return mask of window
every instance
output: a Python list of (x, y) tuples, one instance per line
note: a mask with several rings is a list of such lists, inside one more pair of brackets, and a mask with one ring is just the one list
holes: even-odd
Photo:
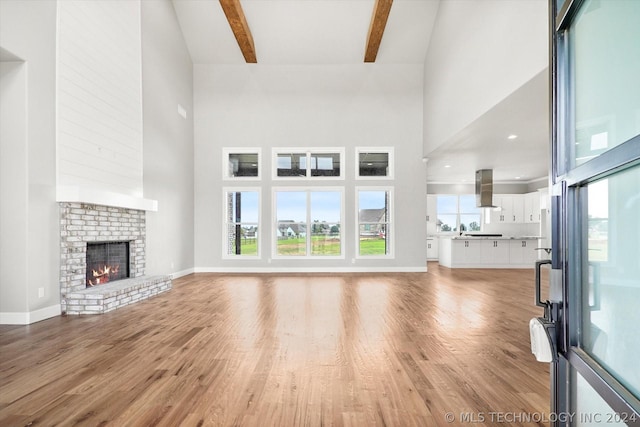
[(437, 195), (437, 231), (442, 232), (469, 231), (480, 231), (481, 227), (481, 209), (476, 206), (476, 199), (475, 195)]
[(460, 229), (463, 231), (480, 231), (481, 227), (481, 209), (476, 206), (476, 195), (459, 195), (459, 219)]
[(356, 179), (393, 179), (393, 147), (358, 147), (356, 150)]
[(255, 189), (228, 189), (224, 191), (225, 223), (225, 232), (226, 238), (224, 242), (224, 251), (225, 257), (234, 257), (238, 256), (255, 257), (259, 257), (259, 234), (260, 202), (259, 191)]
[(344, 149), (323, 149), (304, 151), (296, 149), (274, 149), (274, 161), (276, 166), (274, 169), (274, 179), (307, 178), (317, 178), (321, 177), (337, 179), (343, 178), (342, 168), (341, 167), (344, 154)]
[(357, 196), (358, 234), (357, 238), (358, 256), (362, 257), (375, 256), (388, 256), (392, 255), (391, 236), (392, 238), (391, 220), (392, 216), (391, 212), (392, 188), (362, 188), (357, 190)]
[(223, 148), (223, 179), (227, 180), (234, 179), (260, 179), (260, 154), (261, 150), (258, 148)]
[(275, 191), (275, 215), (276, 221), (275, 240), (276, 244), (275, 256), (280, 257), (342, 257), (342, 243), (343, 193), (342, 189), (304, 190), (283, 189)]

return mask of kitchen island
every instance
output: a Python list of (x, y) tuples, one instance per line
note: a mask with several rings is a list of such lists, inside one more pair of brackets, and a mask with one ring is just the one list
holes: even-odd
[(451, 268), (533, 268), (539, 256), (538, 245), (539, 236), (519, 236), (513, 237), (491, 236), (458, 236), (444, 237), (439, 238), (439, 265)]

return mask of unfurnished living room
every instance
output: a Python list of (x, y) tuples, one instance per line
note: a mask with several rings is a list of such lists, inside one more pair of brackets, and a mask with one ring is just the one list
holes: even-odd
[[(630, 307), (638, 301), (637, 248), (624, 240), (640, 233), (634, 219), (640, 201), (638, 90), (618, 91), (630, 118), (587, 109), (568, 114), (577, 130), (563, 155), (563, 87), (577, 93), (593, 85), (578, 71), (575, 85), (564, 84), (564, 59), (579, 71), (590, 49), (567, 45), (571, 55), (562, 56), (562, 30), (579, 40), (611, 16), (626, 16), (620, 34), (638, 34), (640, 9), (628, 0), (147, 0), (0, 0), (0, 426), (309, 426), (592, 425), (591, 420), (614, 413), (617, 425), (636, 425), (639, 377), (621, 354), (640, 350), (614, 316), (631, 324), (640, 319)], [(593, 314), (578, 326), (573, 306)], [(568, 215), (584, 214), (585, 227), (573, 227)], [(570, 277), (582, 268), (585, 290)]]

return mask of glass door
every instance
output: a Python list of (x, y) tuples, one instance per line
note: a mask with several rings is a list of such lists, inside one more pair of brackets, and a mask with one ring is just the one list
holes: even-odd
[(565, 424), (578, 426), (601, 425), (640, 425), (640, 0), (551, 0), (552, 139), (553, 143), (551, 187), (553, 226), (551, 293), (556, 296), (552, 303), (557, 333), (558, 361), (552, 365), (552, 412), (570, 414)]

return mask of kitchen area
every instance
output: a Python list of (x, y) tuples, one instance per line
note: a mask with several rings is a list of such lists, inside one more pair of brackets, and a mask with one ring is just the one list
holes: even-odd
[[(497, 190), (501, 193), (493, 194), (494, 187), (490, 170), (476, 171), (476, 187), (472, 195), (469, 186), (460, 186), (458, 191), (454, 188), (435, 188), (439, 192), (427, 194), (427, 261), (438, 261), (441, 266), (452, 268), (533, 268), (536, 261), (540, 259), (547, 259), (550, 240), (549, 194), (544, 182), (540, 182), (538, 189), (531, 190), (531, 185), (503, 185)], [(520, 193), (507, 193), (506, 191), (527, 191)]]

